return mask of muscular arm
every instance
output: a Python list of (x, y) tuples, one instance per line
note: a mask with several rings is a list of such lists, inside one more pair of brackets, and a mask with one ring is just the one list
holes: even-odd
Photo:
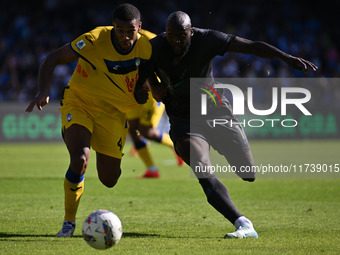
[(50, 80), (52, 76), (54, 70), (56, 66), (69, 63), (78, 59), (78, 57), (72, 50), (68, 45), (65, 45), (60, 48), (54, 51), (47, 55), (47, 56), (42, 62), (39, 69), (38, 80), (38, 92), (36, 96), (26, 109), (26, 112), (32, 112), (35, 104), (40, 111), (44, 105), (48, 104), (49, 100)]
[(317, 66), (307, 60), (290, 55), (267, 43), (260, 41), (253, 41), (243, 38), (236, 36), (230, 45), (228, 51), (230, 52), (234, 52), (246, 54), (251, 54), (260, 57), (264, 58), (279, 59), (287, 63), (291, 67), (295, 69), (306, 71), (308, 68), (312, 68), (313, 72), (317, 70)]

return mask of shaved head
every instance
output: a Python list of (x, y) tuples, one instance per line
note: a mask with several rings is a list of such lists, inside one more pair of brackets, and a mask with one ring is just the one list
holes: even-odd
[(168, 17), (166, 24), (166, 27), (186, 29), (189, 28), (191, 28), (191, 20), (189, 16), (189, 15), (184, 12), (180, 11), (176, 11), (176, 12), (171, 13)]
[(166, 37), (169, 44), (175, 56), (179, 59), (183, 58), (188, 51), (190, 47), (191, 42), (191, 38), (194, 32), (191, 26), (191, 20), (188, 14), (181, 11), (172, 12), (168, 17), (166, 25)]

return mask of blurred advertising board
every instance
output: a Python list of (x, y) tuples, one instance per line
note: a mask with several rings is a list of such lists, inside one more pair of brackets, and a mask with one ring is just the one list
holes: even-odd
[(41, 110), (40, 112), (36, 107), (32, 113), (24, 112), (28, 104), (16, 103), (0, 103), (0, 121), (1, 125), (0, 142), (32, 142), (55, 141), (62, 141), (61, 128), (61, 122), (59, 110), (60, 104), (58, 103), (50, 103)]

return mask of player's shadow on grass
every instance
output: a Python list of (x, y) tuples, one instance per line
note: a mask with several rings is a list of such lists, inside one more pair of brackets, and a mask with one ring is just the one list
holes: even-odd
[[(0, 242), (3, 241), (18, 241), (14, 238), (52, 238), (57, 238), (56, 235), (51, 235), (45, 234), (47, 235), (42, 235), (36, 234), (38, 235), (28, 234), (18, 234), (12, 233), (12, 234), (0, 232)], [(172, 238), (176, 239), (181, 238), (179, 239), (188, 238), (192, 238), (194, 237), (184, 236), (171, 236), (156, 234), (139, 233), (133, 232), (123, 232), (123, 238), (155, 238), (153, 237), (162, 238)], [(199, 237), (200, 239), (204, 238), (205, 239), (214, 239), (217, 237)], [(75, 235), (71, 238), (83, 238), (83, 236), (81, 235)], [(37, 241), (35, 240), (24, 240), (27, 241)]]
[(148, 234), (144, 233), (128, 232), (123, 232), (123, 238), (138, 238), (153, 237), (162, 237), (158, 234)]
[[(49, 234), (44, 235), (24, 234), (6, 233), (0, 232), (0, 241), (8, 241), (7, 237), (8, 238), (20, 238), (35, 237), (33, 238), (42, 237), (56, 237), (56, 235), (47, 235)], [(161, 237), (160, 235), (156, 234), (137, 233), (135, 232), (123, 232), (123, 237), (126, 238), (136, 238), (155, 237)], [(74, 235), (73, 238), (82, 238), (82, 235)]]
[[(19, 234), (11, 233), (13, 234), (5, 233), (0, 232), (0, 241), (7, 241), (9, 240), (5, 238), (20, 238), (35, 237), (33, 238), (42, 237), (56, 237), (56, 235), (51, 235), (45, 234), (47, 235), (43, 235), (35, 234), (37, 235), (31, 234)], [(80, 235), (75, 235), (72, 237), (78, 238), (83, 237)]]
[[(150, 237), (165, 238), (179, 239), (188, 238), (186, 239), (197, 238), (193, 236), (177, 236), (169, 235), (151, 234), (141, 233), (129, 232), (127, 233), (123, 232), (123, 238), (146, 238)], [(215, 239), (219, 237), (215, 237), (211, 236), (212, 237), (198, 237), (200, 239)]]

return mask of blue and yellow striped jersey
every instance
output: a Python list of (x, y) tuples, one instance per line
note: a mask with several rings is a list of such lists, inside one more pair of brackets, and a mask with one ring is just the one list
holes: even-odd
[(98, 106), (98, 108), (104, 107), (110, 105), (118, 109), (122, 112), (127, 112), (137, 106), (135, 99), (133, 94), (138, 76), (138, 69), (141, 63), (150, 59), (152, 49), (148, 38), (139, 34), (130, 52), (125, 54), (119, 53), (116, 49), (113, 42), (114, 34), (113, 26), (107, 26), (105, 27), (98, 27), (93, 30), (82, 35), (69, 44), (72, 49), (79, 56), (79, 60), (76, 68), (69, 83), (69, 88), (73, 90), (85, 100), (97, 101), (91, 103)]

